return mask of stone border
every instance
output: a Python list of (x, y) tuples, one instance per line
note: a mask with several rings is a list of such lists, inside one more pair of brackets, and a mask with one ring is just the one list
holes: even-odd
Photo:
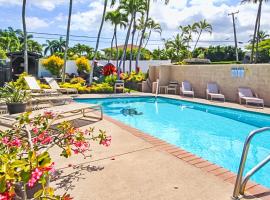
[[(167, 153), (187, 163), (188, 164), (200, 169), (203, 171), (213, 175), (230, 184), (234, 184), (236, 180), (236, 174), (226, 169), (206, 160), (191, 153), (178, 147), (168, 143), (162, 140), (145, 133), (135, 128), (129, 126), (106, 115), (104, 115), (104, 119), (112, 123), (129, 132), (135, 136), (140, 138), (153, 145), (156, 149)], [(246, 188), (246, 192), (252, 196), (259, 198), (263, 200), (270, 200), (270, 189), (267, 188), (261, 185), (251, 181), (248, 181)]]

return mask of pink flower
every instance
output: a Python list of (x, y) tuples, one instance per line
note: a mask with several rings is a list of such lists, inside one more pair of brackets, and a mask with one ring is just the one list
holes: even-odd
[(28, 186), (31, 187), (33, 187), (36, 182), (40, 179), (43, 174), (43, 173), (39, 168), (35, 168), (35, 169), (33, 172), (32, 170), (31, 177), (28, 182)]
[(9, 141), (10, 140), (6, 137), (3, 137), (2, 139), (2, 143), (6, 145), (8, 145)]
[(41, 144), (45, 145), (51, 143), (52, 142), (52, 138), (50, 136), (46, 137), (43, 141), (42, 139)]
[(107, 147), (110, 146), (111, 142), (111, 136), (110, 136), (108, 137), (107, 137), (100, 142), (100, 144), (101, 144)]
[(38, 128), (37, 129), (36, 127), (32, 129), (32, 131), (34, 134), (38, 134), (39, 131)]
[(17, 138), (15, 138), (11, 143), (10, 141), (10, 146), (16, 147), (20, 147), (21, 145), (21, 140), (20, 140)]
[(55, 115), (52, 111), (45, 111), (44, 114), (45, 117), (51, 119), (52, 119), (56, 116)]

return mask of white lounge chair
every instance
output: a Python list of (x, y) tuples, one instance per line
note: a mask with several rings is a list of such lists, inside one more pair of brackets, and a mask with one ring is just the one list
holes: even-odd
[(177, 81), (171, 81), (168, 86), (167, 89), (167, 91), (168, 95), (171, 91), (175, 94), (177, 93), (177, 90), (179, 85)]
[(24, 77), (24, 78), (33, 95), (36, 93), (40, 93), (38, 95), (42, 94), (45, 95), (43, 94), (47, 95), (45, 94), (53, 95), (57, 95), (61, 94), (56, 90), (52, 89), (41, 89), (41, 88), (38, 83), (36, 79), (34, 79), (36, 78), (31, 76), (28, 76)]
[(183, 81), (182, 84), (182, 88), (181, 86), (180, 91), (185, 97), (185, 95), (189, 95), (193, 97), (194, 97), (194, 92), (192, 87), (189, 81)]
[[(72, 117), (73, 119), (76, 115), (77, 120), (79, 118), (97, 118), (101, 120), (103, 119), (103, 110), (101, 106), (97, 104), (76, 103), (75, 102), (66, 105), (56, 106), (48, 108), (32, 111), (29, 117), (32, 119), (36, 116), (44, 114), (44, 112), (49, 111), (54, 113), (57, 114), (57, 120), (53, 123), (56, 124), (60, 122), (64, 119)], [(5, 127), (10, 127), (14, 126), (17, 122), (17, 118), (18, 116), (19, 118), (20, 114), (15, 114), (11, 115), (7, 114), (5, 115), (1, 115), (0, 118), (0, 125), (4, 126)], [(99, 117), (91, 116), (87, 115), (87, 113), (94, 112), (96, 111), (100, 111), (100, 115)]]
[(50, 85), (51, 88), (59, 92), (68, 94), (73, 93), (78, 94), (78, 90), (75, 88), (60, 88), (60, 87), (54, 78), (53, 78), (48, 77), (44, 78), (46, 82)]
[(217, 84), (218, 83), (211, 82), (213, 83), (207, 83), (206, 96), (207, 99), (209, 99), (209, 96), (211, 100), (216, 99), (220, 99), (224, 101), (225, 103), (225, 97), (222, 93), (221, 95), (221, 92)]
[(264, 106), (264, 100), (258, 97), (259, 96), (255, 93), (253, 93), (251, 89), (247, 87), (240, 87), (239, 89), (238, 87), (239, 103), (242, 104), (242, 100), (245, 100), (247, 106), (249, 104), (247, 103), (260, 104), (263, 108)]

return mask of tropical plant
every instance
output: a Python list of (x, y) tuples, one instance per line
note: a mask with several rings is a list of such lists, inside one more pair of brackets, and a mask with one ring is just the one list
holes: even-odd
[(0, 87), (0, 98), (4, 100), (7, 103), (26, 103), (30, 96), (25, 89), (24, 91), (22, 87), (18, 87), (14, 82), (10, 82), (6, 84), (5, 85), (4, 87)]
[(83, 73), (81, 72), (85, 72), (89, 73), (91, 68), (90, 64), (88, 59), (84, 57), (79, 57), (81, 58), (76, 59), (76, 65), (78, 69), (77, 70), (78, 74)]
[(20, 42), (15, 32), (11, 32), (10, 29), (6, 29), (8, 30), (0, 30), (0, 46), (3, 50), (7, 52), (11, 52), (18, 51), (20, 48)]
[[(240, 2), (245, 3), (259, 3), (257, 14), (255, 25), (254, 32), (253, 36), (251, 54), (250, 61), (252, 64), (255, 60), (255, 64), (257, 61), (258, 55), (257, 51), (258, 53), (259, 37), (260, 29), (261, 13), (263, 2), (268, 2), (268, 0), (243, 0)], [(256, 52), (255, 59), (254, 61), (255, 44), (256, 42)]]
[(193, 39), (192, 34), (198, 34), (198, 23), (193, 23), (191, 26), (190, 24), (186, 26), (179, 26), (180, 31), (181, 29), (181, 34), (183, 38), (187, 43), (187, 47), (189, 50), (190, 46), (190, 42), (194, 40)]
[(91, 59), (94, 49), (91, 47), (84, 44), (81, 44), (79, 43), (77, 44), (72, 47), (68, 49), (68, 55), (71, 57), (76, 56), (80, 57), (83, 56), (89, 58), (87, 59)]
[[(93, 128), (83, 131), (77, 128), (74, 128), (70, 122), (63, 122), (57, 126), (57, 129), (51, 127), (59, 115), (46, 111), (44, 114), (33, 117), (35, 118), (30, 117), (30, 113), (26, 113), (19, 116), (17, 123), (12, 128), (5, 131), (0, 131), (0, 160), (1, 166), (0, 170), (1, 174), (0, 185), (0, 198), (3, 199), (49, 199), (62, 200), (71, 199), (70, 195), (64, 194), (62, 197), (55, 194), (54, 188), (49, 186), (48, 181), (54, 174), (54, 163), (49, 152), (50, 148), (59, 148), (61, 153), (60, 156), (67, 158), (74, 154), (80, 154), (86, 158), (85, 154), (90, 151), (90, 143), (93, 141), (105, 146), (109, 146), (111, 142), (111, 137), (106, 135), (105, 131), (99, 130), (98, 134), (96, 134)], [(34, 188), (41, 188), (31, 197), (27, 196), (27, 192)]]
[(42, 61), (42, 64), (45, 68), (46, 69), (53, 75), (59, 76), (64, 64), (64, 60), (57, 56), (53, 55), (47, 58)]
[(59, 40), (46, 40), (46, 43), (48, 44), (43, 44), (44, 48), (45, 46), (44, 53), (45, 56), (48, 55), (49, 50), (50, 52), (50, 56), (58, 52), (63, 53), (64, 53), (66, 44), (65, 39), (64, 41), (62, 37), (60, 37)]
[(6, 59), (7, 58), (6, 53), (6, 51), (1, 48), (3, 47), (0, 47), (0, 59)]
[(157, 23), (152, 19), (150, 18), (148, 21), (147, 27), (149, 30), (149, 34), (148, 32), (144, 48), (146, 48), (147, 45), (151, 36), (152, 32), (156, 32), (160, 34), (161, 37), (162, 29), (159, 23)]
[(41, 54), (42, 52), (42, 45), (40, 45), (37, 41), (31, 40), (27, 40), (28, 45), (27, 43), (28, 49), (30, 52), (33, 52)]
[(105, 76), (109, 76), (117, 73), (117, 68), (113, 65), (109, 63), (108, 64), (104, 66), (102, 70), (102, 74)]
[[(138, 53), (136, 59), (136, 68), (140, 67), (139, 66), (139, 62), (141, 51), (141, 47), (142, 49), (143, 42), (145, 35), (147, 27), (147, 22), (148, 24), (150, 10), (151, 4), (151, 0), (145, 0), (145, 21), (144, 21), (145, 23), (142, 30), (141, 35), (140, 41), (139, 44)], [(166, 5), (167, 3), (168, 5), (169, 0), (164, 0)]]
[(183, 59), (187, 57), (188, 52), (187, 47), (188, 47), (187, 42), (183, 36), (183, 35), (178, 34), (172, 39), (170, 39), (165, 42), (165, 46), (172, 60), (175, 61), (179, 62), (183, 60)]
[(193, 51), (195, 50), (200, 39), (201, 35), (203, 32), (204, 31), (209, 33), (212, 34), (212, 25), (208, 23), (207, 22), (205, 19), (197, 23), (196, 24), (198, 30), (199, 28), (198, 33), (198, 37), (195, 44)]
[(113, 44), (115, 40), (116, 56), (116, 64), (118, 67), (118, 60), (119, 54), (117, 38), (117, 29), (119, 25), (121, 29), (123, 27), (125, 28), (128, 21), (128, 20), (127, 16), (122, 13), (121, 13), (119, 9), (116, 9), (116, 10), (108, 12), (107, 13), (105, 17), (105, 21), (110, 21), (110, 22), (114, 27), (113, 36), (111, 42), (111, 49), (109, 57), (109, 61), (110, 60), (112, 59), (113, 45)]
[(85, 85), (85, 81), (86, 82), (83, 78), (79, 77), (75, 77), (71, 79), (70, 82), (72, 84), (78, 84)]

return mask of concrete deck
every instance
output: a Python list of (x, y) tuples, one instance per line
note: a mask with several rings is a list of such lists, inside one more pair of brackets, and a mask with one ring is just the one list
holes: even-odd
[[(61, 193), (68, 192), (74, 199), (87, 200), (91, 199), (100, 200), (106, 200), (110, 199), (121, 200), (151, 200), (149, 199), (165, 200), (230, 200), (233, 190), (233, 184), (226, 180), (233, 182), (235, 176), (226, 171), (212, 164), (208, 164), (200, 158), (193, 156), (188, 153), (167, 144), (137, 131), (111, 119), (108, 117), (101, 121), (91, 121), (87, 124), (81, 123), (81, 128), (94, 127), (98, 129), (106, 130), (108, 134), (112, 136), (112, 143), (110, 147), (104, 147), (96, 144), (92, 145), (92, 157), (85, 159), (79, 156), (74, 156), (69, 159), (65, 159), (58, 156), (60, 152), (53, 150), (52, 153), (55, 161), (60, 172), (56, 179), (51, 183), (58, 188), (57, 193)], [(162, 95), (162, 96), (224, 106), (243, 109), (257, 112), (270, 113), (270, 108), (260, 109), (252, 108), (230, 103), (218, 103), (200, 99), (183, 98), (179, 96), (171, 95)], [(251, 195), (242, 199), (269, 199), (270, 197), (268, 192), (261, 194), (261, 190), (251, 184), (248, 189), (256, 191), (251, 193), (260, 193), (256, 198)], [(108, 95), (80, 95), (79, 97), (90, 98), (108, 97)], [(150, 95), (148, 94), (135, 94), (138, 95)]]

